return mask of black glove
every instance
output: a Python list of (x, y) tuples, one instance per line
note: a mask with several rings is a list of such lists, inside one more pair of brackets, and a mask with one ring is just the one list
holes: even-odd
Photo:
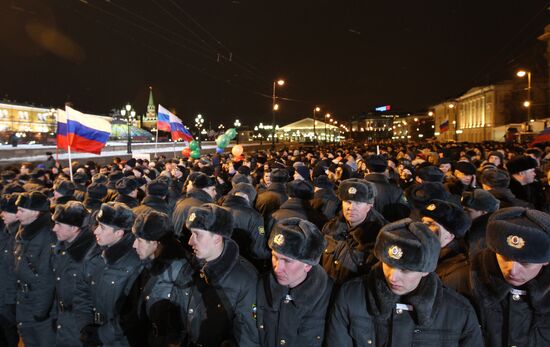
[(95, 324), (91, 324), (83, 327), (81, 331), (80, 340), (83, 344), (84, 347), (100, 346), (104, 344), (100, 341), (98, 330), (100, 326)]

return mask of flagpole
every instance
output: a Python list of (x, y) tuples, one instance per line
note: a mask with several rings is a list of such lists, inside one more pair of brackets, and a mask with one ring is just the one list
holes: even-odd
[(155, 157), (158, 157), (157, 152), (158, 154), (158, 131), (159, 133), (158, 126), (158, 120), (157, 123), (156, 135), (155, 146)]
[(174, 139), (173, 144), (173, 150), (174, 158), (176, 158), (176, 149), (175, 146), (176, 148), (175, 143), (176, 142)]
[(72, 146), (68, 145), (68, 154), (69, 164), (70, 180), (73, 181), (73, 175), (72, 166), (71, 151), (71, 147)]

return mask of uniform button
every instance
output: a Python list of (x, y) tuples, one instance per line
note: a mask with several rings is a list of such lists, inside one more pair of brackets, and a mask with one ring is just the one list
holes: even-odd
[(334, 263), (336, 265), (340, 264), (339, 263), (338, 260), (335, 260)]
[(57, 325), (57, 328), (58, 330), (61, 329), (62, 326), (61, 325)]
[(114, 285), (115, 283), (115, 281), (112, 281), (111, 284)]
[(193, 314), (194, 310), (193, 309), (189, 309), (189, 314)]
[(402, 313), (402, 309), (396, 309), (396, 313), (399, 314), (401, 314)]
[(370, 339), (368, 339), (367, 342), (368, 344), (372, 344), (372, 340)]
[(281, 339), (280, 341), (280, 345), (285, 345), (286, 344), (286, 340), (285, 339)]
[(422, 331), (419, 329), (414, 329), (414, 333), (419, 333)]
[(149, 300), (151, 298), (148, 296), (146, 296), (145, 300)]
[(290, 302), (287, 298), (285, 301), (284, 299), (284, 303), (287, 304)]
[(169, 299), (171, 297), (171, 293), (168, 293), (167, 296)]
[(260, 329), (264, 329), (264, 325), (260, 325), (259, 327)]
[(24, 323), (20, 322), (19, 321), (18, 326), (22, 326), (23, 324)]
[(319, 340), (322, 338), (320, 336), (316, 336), (316, 339)]
[(515, 293), (512, 297), (513, 300), (515, 301), (519, 301), (520, 299), (520, 295), (516, 294)]
[(190, 294), (187, 292), (185, 292), (185, 295), (188, 296)]
[(217, 308), (219, 309), (223, 306), (221, 304), (217, 304)]
[(91, 281), (91, 285), (95, 285), (95, 282), (93, 281)]
[(60, 277), (57, 277), (56, 280), (59, 281), (60, 281)]

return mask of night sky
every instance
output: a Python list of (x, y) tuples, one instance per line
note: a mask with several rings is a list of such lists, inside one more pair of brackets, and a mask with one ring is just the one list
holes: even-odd
[(473, 86), (514, 78), (514, 69), (527, 64), (540, 64), (544, 45), (536, 40), (550, 20), (549, 1), (436, 0), (432, 1), (335, 1), (193, 0), (0, 0), (1, 46), (0, 96), (23, 103), (59, 107), (69, 100), (78, 110), (102, 115), (131, 102), (139, 113), (145, 113), (149, 86), (153, 87), (155, 102), (175, 111), (189, 126), (198, 112), (216, 127), (221, 122), (232, 123), (235, 118), (248, 125), (271, 120), (271, 90), (274, 79), (285, 78), (286, 85), (277, 90), (281, 106), (276, 123), (283, 124), (312, 114), (313, 106), (318, 105), (341, 121), (371, 110), (376, 106), (388, 104), (400, 111), (413, 112), (425, 110), (431, 105), (463, 93)]

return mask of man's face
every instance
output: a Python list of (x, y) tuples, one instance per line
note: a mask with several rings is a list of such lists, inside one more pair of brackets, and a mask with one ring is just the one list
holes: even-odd
[(528, 184), (533, 183), (536, 177), (536, 173), (534, 168), (520, 172), (519, 174), (522, 176), (523, 184)]
[(109, 172), (108, 168), (102, 167), (99, 172), (104, 175), (108, 175), (109, 173)]
[(24, 208), (18, 207), (18, 210), (16, 214), (17, 219), (19, 220), (22, 225), (27, 225), (35, 221), (38, 217), (40, 213), (40, 212)]
[(422, 217), (422, 223), (428, 226), (433, 233), (437, 235), (439, 239), (441, 244), (441, 248), (443, 248), (447, 245), (453, 240), (455, 236), (444, 227), (431, 218), (429, 217), (424, 217), (426, 216)]
[(488, 159), (488, 162), (494, 164), (495, 166), (499, 166), (501, 163), (500, 157), (499, 157), (495, 155), (490, 155)]
[(473, 175), (467, 175), (458, 170), (455, 170), (454, 174), (456, 178), (458, 178), (463, 184), (467, 186), (471, 184), (472, 183)]
[(22, 165), (20, 168), (20, 174), (30, 174), (30, 170), (29, 169), (26, 165)]
[(74, 241), (78, 235), (79, 233), (79, 228), (77, 227), (62, 223), (55, 222), (53, 229), (59, 241), (66, 241), (70, 243)]
[(150, 241), (136, 236), (133, 246), (141, 260), (149, 259), (153, 259), (154, 258), (154, 254), (156, 250), (158, 247), (158, 242), (156, 241)]
[(544, 266), (548, 265), (548, 262), (539, 264), (533, 263), (522, 263), (516, 262), (505, 257), (497, 253), (496, 255), (498, 264), (500, 268), (502, 274), (506, 282), (515, 287), (521, 286), (525, 284), (536, 277)]
[(419, 272), (406, 270), (393, 267), (382, 262), (384, 276), (387, 284), (390, 289), (394, 294), (402, 296), (407, 294), (411, 292), (417, 288), (422, 278), (429, 274), (426, 272)]
[(271, 184), (271, 180), (270, 178), (271, 172), (264, 172), (264, 174), (263, 179), (266, 186), (269, 186)]
[(97, 244), (100, 246), (111, 246), (117, 242), (121, 239), (124, 233), (122, 230), (116, 230), (112, 227), (99, 222), (98, 225), (94, 231), (94, 234), (96, 237)]
[(359, 202), (350, 200), (346, 200), (342, 202), (343, 215), (345, 219), (352, 225), (357, 225), (364, 221), (368, 213), (373, 205), (365, 202)]
[(203, 190), (215, 200), (217, 196), (216, 186), (211, 186), (209, 187), (203, 188)]
[(439, 165), (439, 169), (445, 174), (451, 169), (451, 164), (449, 163), (444, 163)]
[(0, 214), (0, 216), (4, 222), (5, 225), (8, 225), (17, 221), (17, 217), (16, 213), (11, 213), (6, 211), (2, 211)]
[(216, 243), (222, 241), (216, 238), (221, 238), (220, 236), (205, 230), (192, 228), (191, 231), (191, 236), (188, 243), (192, 248), (195, 254), (198, 259), (203, 259), (207, 261), (213, 260), (216, 254)]
[(272, 250), (272, 264), (273, 272), (278, 283), (283, 286), (287, 286), (293, 288), (302, 283), (307, 278), (307, 273), (311, 270), (312, 266), (291, 258), (285, 256)]

